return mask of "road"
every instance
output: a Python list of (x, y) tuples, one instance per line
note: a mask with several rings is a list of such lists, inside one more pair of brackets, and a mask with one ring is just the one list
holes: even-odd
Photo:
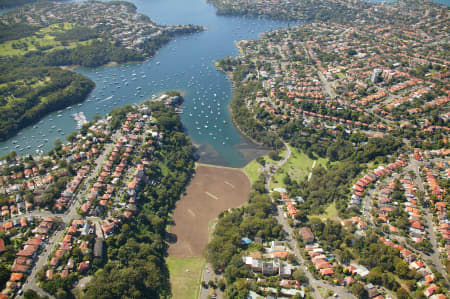
[[(265, 190), (269, 193), (269, 187), (272, 177), (278, 169), (284, 165), (289, 159), (291, 155), (291, 151), (287, 143), (283, 143), (286, 148), (286, 154), (284, 158), (275, 164), (266, 164), (264, 168), (264, 172), (266, 173), (265, 180)], [(202, 275), (202, 281), (208, 282), (208, 281), (213, 279), (214, 273), (211, 266), (208, 263), (203, 270)], [(209, 288), (204, 289), (201, 285), (200, 288), (199, 299), (207, 299), (210, 294)], [(217, 288), (216, 293), (218, 299), (222, 298), (223, 296), (222, 292)]]
[[(313, 277), (313, 275), (307, 270), (305, 262), (301, 254), (296, 241), (294, 237), (294, 232), (293, 228), (289, 225), (286, 219), (283, 215), (282, 207), (277, 207), (279, 208), (274, 209), (274, 215), (278, 222), (282, 225), (283, 229), (288, 235), (287, 240), (288, 244), (293, 250), (295, 256), (299, 263), (303, 268), (306, 275), (312, 288), (312, 294), (314, 298), (318, 299), (322, 298), (319, 291), (318, 287), (321, 287), (330, 290), (334, 293), (336, 293), (342, 298), (356, 298), (352, 294), (348, 292), (342, 287), (333, 286), (326, 283)], [(266, 174), (266, 179), (265, 186), (266, 192), (270, 193), (269, 188), (270, 182), (273, 176), (279, 168), (281, 168), (289, 159), (291, 155), (291, 150), (287, 143), (283, 143), (286, 148), (286, 154), (284, 158), (280, 161), (274, 165), (270, 165), (265, 168)]]
[(0, 224), (3, 224), (12, 220), (18, 220), (24, 217), (35, 217), (39, 218), (52, 217), (59, 217), (65, 222), (69, 221), (78, 216), (76, 212), (76, 204), (82, 198), (87, 187), (92, 180), (100, 169), (107, 153), (111, 150), (113, 144), (107, 144), (103, 153), (96, 159), (95, 164), (95, 169), (90, 171), (90, 175), (84, 180), (83, 185), (77, 193), (74, 200), (68, 210), (63, 214), (53, 213), (49, 211), (45, 210), (35, 210), (30, 212), (24, 213), (19, 214), (11, 218), (0, 221)]
[[(322, 72), (313, 64), (311, 66), (317, 71), (319, 78), (321, 81), (327, 94), (329, 95), (330, 99), (335, 99), (337, 95), (336, 94), (334, 90), (331, 86), (331, 85), (326, 78)], [(313, 56), (312, 58), (310, 52), (311, 49), (303, 43), (302, 44), (304, 49), (307, 55), (310, 59), (314, 61), (315, 60)], [(321, 65), (320, 61), (318, 61), (319, 67), (321, 67)]]
[[(42, 296), (48, 296), (53, 299), (54, 297), (44, 292), (37, 284), (37, 274), (40, 269), (48, 262), (48, 259), (54, 247), (62, 237), (64, 232), (65, 226), (63, 222), (60, 227), (58, 227), (57, 231), (50, 238), (45, 248), (44, 248), (31, 272), (23, 286), (22, 289), (24, 293), (29, 289), (33, 290)], [(19, 298), (23, 298), (21, 295)]]
[(348, 292), (345, 288), (331, 285), (315, 278), (313, 276), (306, 268), (306, 264), (301, 254), (294, 237), (294, 231), (292, 227), (288, 223), (286, 219), (283, 214), (283, 211), (281, 205), (274, 211), (274, 215), (277, 220), (282, 226), (285, 232), (289, 235), (288, 242), (305, 273), (309, 281), (310, 286), (313, 288), (313, 294), (314, 298), (322, 298), (318, 289), (320, 287), (330, 290), (334, 293), (336, 293), (342, 298), (356, 298), (352, 294)]
[(376, 197), (374, 196), (377, 191), (379, 187), (379, 184), (377, 184), (375, 189), (370, 188), (367, 193), (362, 202), (362, 213), (367, 223), (368, 223), (373, 227), (374, 227), (374, 223), (373, 218), (370, 212), (372, 209), (372, 200)]
[(336, 98), (336, 94), (334, 90), (331, 86), (327, 79), (326, 78), (321, 71), (316, 69), (317, 72), (319, 77), (322, 82), (323, 86), (324, 86), (325, 90), (332, 100)]
[(284, 165), (289, 159), (291, 155), (291, 151), (290, 148), (287, 143), (283, 143), (286, 149), (286, 154), (284, 158), (277, 163), (275, 164), (269, 164), (265, 166), (264, 171), (266, 172), (265, 181), (265, 188), (266, 192), (270, 192), (269, 188), (271, 179), (278, 169)]
[(61, 215), (55, 214), (51, 212), (44, 210), (36, 211), (34, 211), (17, 215), (11, 218), (1, 221), (0, 220), (0, 224), (4, 225), (3, 224), (12, 220), (19, 220), (24, 217), (36, 217), (40, 218), (53, 217), (58, 217), (63, 215)]
[[(211, 280), (214, 281), (214, 278), (215, 279), (219, 280), (223, 278), (216, 275), (215, 275), (211, 265), (209, 264), (210, 263), (206, 264), (202, 274), (202, 278), (201, 281), (203, 281), (207, 283)], [(199, 299), (208, 299), (210, 295), (210, 289), (208, 288), (204, 288), (200, 285)], [(218, 288), (215, 289), (216, 298), (219, 299), (223, 298), (223, 292)]]
[[(446, 280), (447, 284), (449, 284), (449, 282), (446, 274), (445, 276), (444, 268), (441, 261), (440, 256), (438, 242), (435, 230), (435, 225), (433, 221), (433, 215), (429, 208), (423, 208), (425, 215), (424, 219), (426, 222), (428, 239), (432, 245), (433, 249), (433, 253), (429, 256), (420, 251), (422, 258), (425, 259), (431, 259), (431, 261), (435, 266), (437, 271), (443, 274), (444, 279)], [(421, 191), (425, 192), (424, 184), (422, 177), (420, 173), (420, 166), (422, 166), (422, 162), (416, 160), (411, 153), (410, 160), (410, 167), (416, 174), (415, 182), (418, 187)]]

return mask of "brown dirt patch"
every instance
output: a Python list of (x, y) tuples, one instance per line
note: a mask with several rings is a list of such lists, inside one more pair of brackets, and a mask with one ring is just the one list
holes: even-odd
[(208, 226), (209, 222), (217, 217), (221, 212), (230, 208), (238, 207), (247, 201), (250, 192), (251, 186), (249, 179), (242, 171), (237, 169), (223, 168), (211, 166), (199, 165), (196, 170), (196, 173), (186, 191), (186, 194), (177, 202), (177, 206), (174, 212), (173, 219), (175, 223), (170, 227), (171, 243), (169, 249), (169, 256), (178, 257), (197, 257), (201, 256), (208, 242), (209, 237)]

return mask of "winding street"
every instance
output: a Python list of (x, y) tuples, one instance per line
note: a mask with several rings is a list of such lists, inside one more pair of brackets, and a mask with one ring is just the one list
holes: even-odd
[[(301, 267), (302, 267), (312, 289), (312, 294), (314, 298), (318, 299), (322, 298), (320, 293), (318, 287), (321, 287), (325, 289), (330, 290), (337, 295), (342, 298), (356, 298), (349, 292), (342, 287), (335, 286), (327, 284), (323, 281), (316, 279), (308, 270), (295, 240), (294, 234), (294, 230), (288, 223), (286, 219), (283, 215), (283, 211), (281, 205), (273, 210), (274, 216), (287, 234), (287, 241)], [(270, 192), (269, 188), (270, 182), (273, 176), (277, 171), (280, 168), (288, 161), (291, 155), (291, 150), (287, 143), (283, 142), (286, 149), (286, 155), (282, 160), (275, 164), (266, 165), (264, 169), (266, 173), (265, 180), (265, 189), (268, 194)]]
[[(438, 241), (435, 230), (435, 225), (433, 221), (433, 214), (430, 208), (424, 208), (425, 217), (424, 218), (427, 229), (428, 238), (433, 248), (433, 253), (429, 256), (424, 253), (419, 251), (421, 255), (424, 260), (430, 259), (432, 263), (436, 268), (439, 273), (444, 273), (444, 267), (440, 258), (439, 248)], [(415, 181), (417, 185), (421, 191), (426, 192), (423, 181), (420, 171), (420, 167), (422, 166), (422, 162), (417, 161), (411, 153), (410, 160), (410, 168), (416, 173), (416, 177)], [(442, 275), (448, 284), (450, 283), (448, 280), (446, 275)]]
[(286, 149), (286, 154), (284, 158), (277, 163), (275, 164), (267, 164), (264, 168), (264, 172), (266, 173), (265, 178), (265, 189), (268, 194), (270, 192), (269, 188), (271, 179), (278, 169), (284, 165), (289, 159), (291, 155), (291, 151), (290, 148), (287, 143), (283, 143)]
[(291, 248), (292, 248), (297, 259), (309, 281), (309, 283), (313, 290), (313, 294), (314, 298), (322, 298), (318, 290), (318, 287), (322, 287), (335, 293), (342, 298), (355, 298), (352, 294), (342, 287), (334, 286), (327, 283), (321, 280), (314, 278), (312, 274), (307, 270), (305, 261), (304, 260), (297, 245), (297, 243), (294, 238), (294, 229), (288, 224), (286, 219), (283, 215), (283, 211), (281, 206), (275, 210), (275, 216), (277, 220), (282, 226), (284, 230), (289, 236), (287, 240)]

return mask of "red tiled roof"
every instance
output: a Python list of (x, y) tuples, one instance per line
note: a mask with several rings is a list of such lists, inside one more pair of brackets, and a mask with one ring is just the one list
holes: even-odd
[(11, 281), (21, 281), (23, 277), (23, 273), (11, 273), (10, 280)]

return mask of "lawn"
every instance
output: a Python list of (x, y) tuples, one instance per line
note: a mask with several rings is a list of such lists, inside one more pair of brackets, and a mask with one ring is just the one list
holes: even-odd
[[(249, 178), (252, 185), (258, 180), (259, 176), (262, 172), (264, 167), (255, 160), (257, 159), (253, 160), (244, 167), (243, 170), (247, 175)], [(278, 161), (273, 160), (267, 155), (263, 156), (263, 157), (266, 163), (277, 163)], [(281, 159), (285, 157), (286, 153), (286, 150), (282, 150), (279, 155)]]
[(26, 37), (16, 40), (8, 41), (0, 44), (0, 56), (18, 56), (23, 55), (29, 52), (38, 50), (38, 46), (46, 49), (45, 52), (46, 52), (68, 48), (74, 48), (78, 45), (87, 45), (92, 41), (90, 40), (79, 42), (69, 42), (64, 47), (60, 41), (55, 40), (55, 36), (51, 35), (51, 33), (56, 32), (60, 32), (69, 30), (73, 28), (73, 24), (68, 23), (64, 23), (63, 27), (58, 24), (54, 24), (47, 27), (41, 29), (31, 36)]
[(252, 185), (256, 182), (259, 177), (260, 174), (263, 170), (263, 166), (256, 161), (257, 160), (253, 160), (243, 168), (243, 170), (247, 175), (249, 178)]
[(333, 219), (338, 216), (339, 213), (338, 212), (336, 208), (335, 202), (334, 202), (328, 206), (325, 210), (325, 213), (316, 215), (309, 215), (308, 217), (309, 219), (313, 218), (326, 219)]
[(269, 157), (268, 155), (264, 156), (264, 159), (266, 163), (277, 163), (286, 156), (286, 151), (284, 147), (283, 146), (283, 150), (279, 153), (280, 160), (277, 160), (277, 161), (270, 158)]
[(205, 263), (204, 258), (200, 257), (181, 258), (175, 257), (168, 257), (167, 261), (170, 274), (170, 282), (171, 282), (173, 298), (176, 299), (197, 299), (199, 294), (201, 275)]
[[(291, 155), (287, 163), (282, 166), (273, 177), (270, 184), (270, 189), (281, 187), (285, 187), (283, 181), (287, 173), (294, 180), (298, 181), (308, 176), (310, 172), (314, 162), (314, 160), (310, 158), (304, 153), (300, 151), (293, 147), (289, 147), (291, 148)], [(318, 158), (316, 161), (316, 168), (319, 164), (325, 166), (328, 160), (323, 158)]]

